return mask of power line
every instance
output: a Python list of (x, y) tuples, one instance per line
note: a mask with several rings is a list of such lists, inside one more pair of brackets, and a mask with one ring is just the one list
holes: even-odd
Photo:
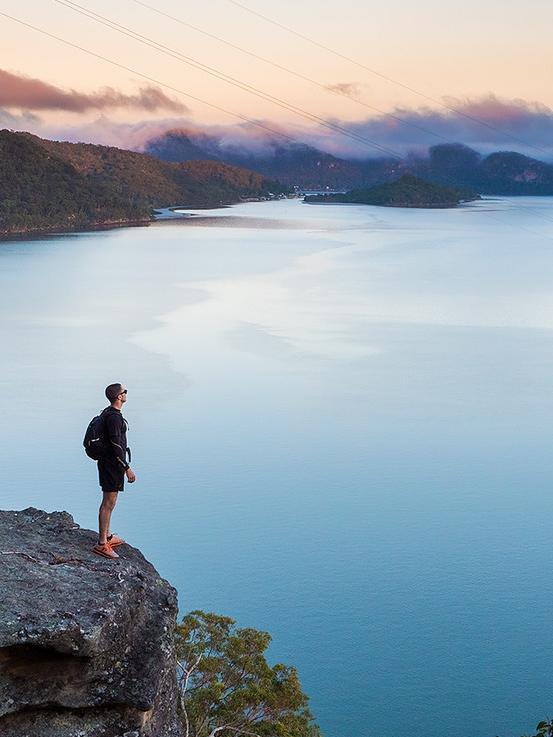
[(159, 86), (203, 104), (226, 114), (240, 119), (275, 135), (279, 136), (292, 142), (296, 142), (296, 139), (282, 132), (267, 126), (260, 122), (245, 116), (239, 113), (233, 112), (215, 104), (209, 102), (182, 90), (136, 70), (77, 44), (60, 37), (34, 25), (10, 15), (4, 12), (0, 11), (0, 15), (66, 45), (81, 51), (87, 54), (140, 77)]
[(439, 99), (430, 96), (402, 82), (380, 72), (346, 55), (311, 38), (282, 23), (271, 18), (245, 5), (237, 0), (227, 0), (228, 2), (257, 17), (305, 41), (386, 81), (402, 88), (459, 116), (485, 127), (529, 148), (536, 150), (549, 156), (550, 151), (529, 143), (481, 119), (464, 112), (456, 108), (449, 106)]
[(419, 125), (392, 113), (383, 110), (367, 103), (345, 92), (339, 92), (322, 83), (303, 74), (253, 52), (180, 18), (165, 12), (141, 0), (132, 0), (130, 1), (161, 16), (193, 30), (207, 37), (217, 41), (239, 52), (287, 73), (312, 84), (329, 93), (349, 99), (356, 104), (391, 119), (433, 136), (443, 141), (450, 142), (450, 139), (428, 128)]
[(58, 4), (137, 41), (175, 59), (204, 72), (218, 79), (241, 89), (318, 124), (323, 127), (338, 133), (357, 142), (375, 149), (402, 162), (403, 158), (399, 153), (368, 138), (352, 132), (341, 126), (330, 122), (319, 116), (309, 112), (278, 97), (269, 94), (251, 85), (224, 73), (213, 67), (206, 65), (163, 44), (136, 32), (131, 29), (70, 0), (53, 0)]
[[(218, 41), (261, 61), (287, 72), (312, 83), (327, 90), (326, 86), (320, 83), (292, 70), (287, 67), (282, 66), (243, 48), (202, 29), (179, 18), (164, 12), (149, 4), (140, 0), (130, 0), (133, 2), (143, 7), (152, 11), (161, 16), (190, 28), (208, 37)], [(399, 121), (417, 128), (431, 134), (441, 138), (447, 141), (447, 139), (434, 132), (411, 123), (391, 114), (381, 113)], [(535, 217), (540, 217), (544, 220), (551, 222), (553, 221), (545, 216), (541, 216), (531, 210), (531, 208), (525, 208), (524, 206), (516, 205), (517, 209), (525, 211), (530, 210)], [(84, 6), (80, 6), (73, 0), (54, 0), (54, 1), (65, 5), (70, 4), (81, 8)], [(450, 176), (445, 178), (447, 179), (451, 185), (458, 186), (458, 182)], [(155, 46), (160, 46), (169, 50), (169, 49), (162, 44), (158, 44), (158, 42), (152, 41)], [(395, 156), (401, 160), (404, 158), (392, 151)], [(131, 30), (130, 33), (140, 37), (140, 35)], [(108, 20), (109, 24), (120, 25)], [(171, 54), (179, 54), (179, 52), (173, 52), (171, 49)], [(256, 16), (261, 14), (252, 11)], [(99, 15), (91, 11), (87, 11), (95, 15)], [(371, 108), (381, 112), (377, 108)], [(356, 101), (354, 97), (350, 99)], [(365, 105), (360, 100), (359, 103)], [(379, 145), (372, 142), (373, 145)], [(261, 95), (266, 93), (260, 92)], [(367, 105), (366, 105), (366, 107), (372, 107)], [(283, 104), (289, 104), (284, 102)]]
[[(137, 70), (84, 47), (80, 45), (69, 41), (52, 33), (4, 12), (0, 10), (0, 16), (8, 19), (65, 45), (83, 52), (95, 58), (110, 64), (118, 68), (136, 75), (150, 82), (158, 85), (164, 88), (224, 113), (242, 120), (275, 135), (286, 139), (293, 142), (297, 140), (280, 131), (271, 128), (255, 120), (249, 118), (239, 113), (232, 112), (220, 106), (216, 105), (143, 73)], [(508, 223), (503, 223), (509, 227), (517, 227), (520, 229), (525, 229), (520, 226), (515, 226)], [(495, 218), (494, 218), (498, 222), (503, 222)], [(521, 207), (520, 209), (528, 209)]]

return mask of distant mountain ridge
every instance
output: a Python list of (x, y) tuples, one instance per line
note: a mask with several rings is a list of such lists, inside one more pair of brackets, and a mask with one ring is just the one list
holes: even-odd
[(304, 143), (292, 143), (271, 142), (264, 153), (255, 154), (238, 145), (223, 145), (214, 137), (201, 136), (197, 137), (193, 132), (172, 130), (147, 142), (144, 151), (165, 161), (175, 162), (192, 160), (200, 156), (200, 150), (208, 158), (247, 168), (291, 186), (315, 190), (349, 188), (355, 186), (368, 186), (397, 176), (401, 171), (396, 160), (373, 159), (370, 163), (346, 160), (321, 151)]
[(214, 137), (198, 136), (192, 132), (173, 130), (153, 139), (146, 144), (145, 150), (163, 160), (175, 162), (198, 158), (202, 155), (235, 165), (243, 166), (289, 185), (315, 190), (360, 188), (392, 181), (404, 174), (410, 174), (443, 184), (470, 187), (482, 194), (499, 195), (553, 195), (553, 165), (512, 151), (499, 151), (486, 156), (461, 143), (441, 144), (430, 148), (427, 156), (408, 156), (401, 160), (387, 158), (351, 160), (334, 156), (302, 143), (269, 142), (264, 152), (253, 154), (238, 146), (224, 146)]
[(151, 222), (153, 208), (180, 205), (187, 207), (215, 207), (248, 199), (269, 197), (285, 192), (287, 188), (256, 173), (217, 161), (189, 161), (181, 163), (167, 163), (146, 154), (98, 145), (66, 143), (45, 140), (30, 134), (2, 130), (0, 134), (0, 235), (5, 235), (50, 230), (66, 230)]
[(413, 161), (411, 165), (414, 172), (420, 176), (442, 183), (450, 183), (454, 180), (457, 185), (469, 186), (484, 194), (509, 195), (553, 195), (553, 165), (541, 161), (515, 152), (508, 151), (496, 152), (484, 157), (474, 150), (462, 144), (444, 144), (430, 148), (428, 158)]

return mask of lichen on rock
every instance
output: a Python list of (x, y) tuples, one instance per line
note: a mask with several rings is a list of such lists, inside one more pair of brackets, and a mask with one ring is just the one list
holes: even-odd
[(176, 708), (175, 658), (173, 640), (177, 609), (175, 590), (166, 582), (135, 548), (125, 544), (118, 560), (106, 560), (91, 553), (97, 534), (80, 528), (66, 511), (50, 513), (31, 508), (20, 512), (0, 512), (0, 737), (180, 737)]

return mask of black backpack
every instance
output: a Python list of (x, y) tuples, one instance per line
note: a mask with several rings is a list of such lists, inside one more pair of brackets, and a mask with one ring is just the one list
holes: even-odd
[(105, 438), (105, 433), (104, 414), (102, 413), (91, 420), (88, 426), (84, 437), (83, 444), (86, 454), (92, 459), (97, 461), (105, 457), (108, 453), (108, 445)]

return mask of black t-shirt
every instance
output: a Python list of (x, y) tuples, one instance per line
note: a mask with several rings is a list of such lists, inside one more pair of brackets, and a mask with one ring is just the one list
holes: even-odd
[(105, 436), (110, 446), (111, 452), (109, 458), (114, 460), (117, 464), (122, 466), (125, 470), (129, 468), (127, 461), (127, 423), (119, 410), (111, 406), (103, 410), (102, 414), (104, 418)]

